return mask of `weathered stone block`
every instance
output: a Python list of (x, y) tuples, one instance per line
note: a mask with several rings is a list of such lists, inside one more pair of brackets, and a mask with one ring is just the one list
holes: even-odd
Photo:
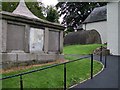
[(47, 62), (56, 60), (56, 55), (44, 54), (42, 55), (37, 55), (38, 62), (39, 61)]
[(37, 60), (43, 61), (46, 60), (46, 54), (41, 54), (43, 55), (39, 54), (37, 56)]
[(25, 61), (36, 60), (36, 55), (31, 53), (19, 53), (18, 56), (18, 61), (22, 61), (20, 62)]
[(63, 54), (59, 54), (57, 59), (64, 59), (64, 55)]
[(2, 62), (2, 68), (4, 69), (8, 69), (14, 67), (18, 66), (17, 65), (16, 62), (6, 61), (7, 62)]
[(0, 56), (2, 56), (2, 61), (2, 62), (13, 61), (11, 62), (16, 62), (17, 57), (15, 53), (2, 53), (2, 55), (1, 54)]
[(46, 55), (46, 60), (51, 60), (49, 61), (53, 60), (56, 60), (57, 59), (57, 55), (53, 54), (50, 54)]
[[(110, 50), (107, 49), (107, 47), (102, 47), (102, 55), (110, 55)], [(93, 51), (94, 54), (99, 55), (101, 54), (101, 47), (99, 47)]]

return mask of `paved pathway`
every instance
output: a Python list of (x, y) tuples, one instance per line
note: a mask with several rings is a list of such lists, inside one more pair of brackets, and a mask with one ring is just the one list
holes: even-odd
[[(81, 84), (79, 84), (76, 86), (72, 88), (118, 88), (118, 58), (120, 61), (120, 57), (112, 56), (108, 56), (107, 61), (107, 68), (106, 68), (98, 75), (94, 77), (94, 78), (87, 81)], [(97, 56), (95, 56), (94, 59), (99, 60), (99, 57)], [(103, 62), (104, 64), (104, 59)]]

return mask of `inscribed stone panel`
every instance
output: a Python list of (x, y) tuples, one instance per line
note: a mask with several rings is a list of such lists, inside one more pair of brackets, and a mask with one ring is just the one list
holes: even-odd
[(49, 33), (49, 52), (58, 52), (59, 51), (60, 37), (60, 33), (58, 31), (54, 31), (50, 30)]
[(44, 39), (44, 30), (42, 29), (34, 28), (30, 28), (30, 51), (33, 52), (43, 51)]
[(25, 32), (25, 26), (21, 25), (8, 24), (7, 33), (7, 51), (18, 50), (24, 50), (25, 47), (24, 46)]

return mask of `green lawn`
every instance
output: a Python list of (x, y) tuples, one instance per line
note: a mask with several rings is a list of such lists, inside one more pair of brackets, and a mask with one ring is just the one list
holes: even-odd
[[(49, 69), (42, 71), (36, 72), (31, 74), (25, 75), (23, 77), (24, 88), (63, 88), (63, 65), (62, 65), (60, 66), (59, 66)], [(89, 78), (90, 76), (90, 61), (89, 59), (85, 59), (83, 60), (82, 60), (74, 62), (67, 64), (67, 87), (71, 87), (70, 86), (80, 82), (84, 80)], [(3, 88), (19, 88), (19, 77), (15, 77), (17, 78), (7, 79), (9, 80), (3, 80)], [(95, 74), (101, 70), (102, 68), (102, 67), (101, 63), (100, 63), (96, 61), (94, 61), (94, 74)], [(16, 74), (18, 73), (27, 71), (39, 68), (42, 68), (40, 67), (35, 67), (28, 69), (24, 70), (20, 70), (15, 72), (12, 72), (8, 73), (2, 75), (5, 76)], [(65, 50), (66, 46), (64, 49), (64, 53), (69, 52)], [(71, 60), (75, 59), (74, 56), (73, 58), (69, 58), (69, 60)], [(68, 47), (70, 47), (69, 45)], [(92, 45), (91, 46), (92, 48)], [(93, 46), (94, 48), (94, 45)], [(68, 51), (68, 48), (67, 49)], [(74, 52), (75, 54), (75, 51)]]
[(64, 54), (89, 54), (93, 53), (93, 49), (94, 51), (97, 47), (104, 46), (101, 44), (90, 44), (86, 45), (75, 45), (65, 46), (63, 50)]

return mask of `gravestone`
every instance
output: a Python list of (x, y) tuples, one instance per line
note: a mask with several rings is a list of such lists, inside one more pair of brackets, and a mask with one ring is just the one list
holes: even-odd
[(13, 13), (6, 12), (4, 11), (0, 12), (1, 17), (2, 15), (1, 22), (2, 20), (0, 31), (1, 32), (0, 35), (1, 39), (0, 40), (0, 57), (2, 61), (0, 63), (1, 64), (3, 69), (10, 68), (14, 66), (27, 65), (39, 63), (54, 61), (58, 59), (63, 59), (62, 48), (63, 50), (63, 30), (65, 29), (64, 26), (61, 25), (56, 23), (52, 23), (41, 19), (32, 14), (26, 6), (24, 0), (21, 0), (18, 6), (13, 12)]

